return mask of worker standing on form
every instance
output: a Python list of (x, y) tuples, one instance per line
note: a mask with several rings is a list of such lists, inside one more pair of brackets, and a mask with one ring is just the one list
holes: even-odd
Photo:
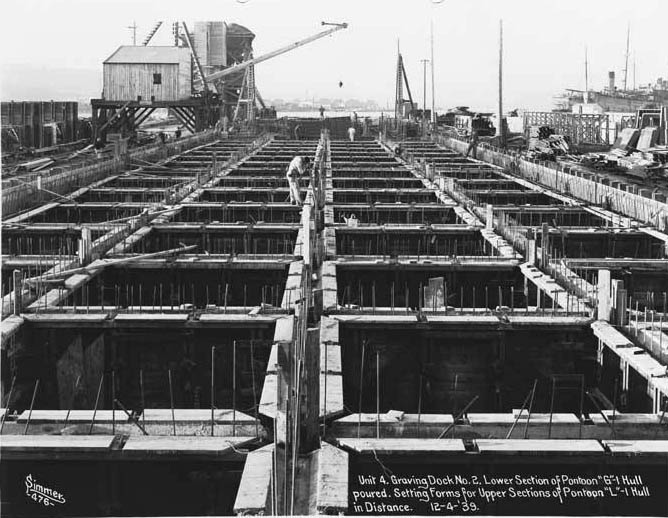
[(355, 138), (355, 135), (356, 131), (354, 127), (352, 125), (348, 130), (348, 134), (350, 142), (354, 142)]
[(102, 150), (104, 149), (105, 145), (102, 140), (102, 139), (98, 137), (95, 142), (94, 147), (96, 158), (102, 158)]
[(309, 165), (310, 161), (308, 157), (295, 156), (290, 163), (287, 170), (286, 177), (288, 182), (289, 188), (290, 203), (301, 206), (302, 204), (299, 181), (300, 176), (304, 174)]
[(467, 159), (471, 153), (475, 160), (477, 153), (477, 147), (479, 138), (479, 134), (478, 129), (473, 129), (472, 132), (470, 141), (465, 156)]

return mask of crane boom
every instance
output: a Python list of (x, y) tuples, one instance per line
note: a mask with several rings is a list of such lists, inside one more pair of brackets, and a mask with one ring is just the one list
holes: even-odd
[[(206, 83), (221, 79), (227, 76), (238, 72), (245, 69), (250, 65), (254, 65), (295, 49), (299, 47), (348, 27), (346, 22), (341, 24), (336, 24), (331, 28), (276, 50), (263, 55), (238, 64), (218, 72), (213, 73), (205, 78)], [(323, 26), (326, 23), (322, 22)]]

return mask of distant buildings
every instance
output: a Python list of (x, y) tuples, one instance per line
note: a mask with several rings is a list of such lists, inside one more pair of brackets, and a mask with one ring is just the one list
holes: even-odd
[(269, 100), (269, 104), (273, 106), (278, 111), (309, 111), (318, 110), (321, 106), (330, 111), (378, 111), (382, 109), (376, 101), (368, 100), (346, 99), (348, 100), (338, 99), (321, 98), (319, 99), (295, 99), (291, 100), (277, 99)]

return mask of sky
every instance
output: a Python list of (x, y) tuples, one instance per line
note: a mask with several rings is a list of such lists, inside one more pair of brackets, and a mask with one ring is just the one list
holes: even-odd
[[(548, 0), (379, 0), (245, 0), (159, 0), (22, 0), (3, 3), (4, 20), (13, 20), (0, 30), (0, 96), (3, 100), (33, 98), (51, 99), (56, 95), (76, 95), (81, 98), (100, 96), (103, 62), (120, 44), (132, 44), (131, 24), (137, 23), (137, 38), (140, 42), (158, 19), (166, 22), (151, 43), (170, 44), (172, 21), (224, 20), (246, 26), (256, 34), (254, 53), (258, 56), (323, 30), (319, 22), (348, 22), (349, 28), (256, 66), (256, 82), (264, 99), (331, 98), (374, 100), (383, 105), (393, 106), (397, 42), (402, 52), (414, 100), (423, 101), (423, 60), (430, 58), (430, 27), (433, 23), (435, 92), (436, 106), (442, 108), (464, 105), (480, 110), (494, 110), (498, 101), (499, 20), (503, 20), (504, 44), (504, 108), (550, 109), (553, 96), (565, 88), (584, 89), (584, 47), (588, 47), (590, 88), (600, 89), (606, 84), (608, 70), (616, 71), (620, 85), (625, 61), (627, 23), (630, 27), (629, 88), (632, 84), (634, 55), (637, 84), (653, 82), (659, 77), (668, 78), (667, 0)], [(431, 96), (430, 77), (427, 71), (428, 100)]]

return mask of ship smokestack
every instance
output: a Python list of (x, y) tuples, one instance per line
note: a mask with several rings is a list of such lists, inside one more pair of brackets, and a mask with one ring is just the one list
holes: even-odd
[(610, 71), (609, 74), (609, 88), (610, 92), (614, 92), (615, 88), (615, 73), (614, 71)]

